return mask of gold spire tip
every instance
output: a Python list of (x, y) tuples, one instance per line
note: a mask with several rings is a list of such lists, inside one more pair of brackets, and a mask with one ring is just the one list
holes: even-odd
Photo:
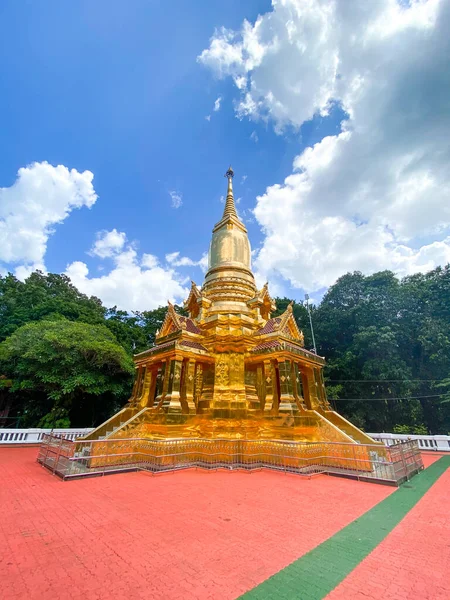
[(230, 164), (229, 168), (225, 174), (225, 177), (232, 178), (234, 177), (234, 172), (231, 165)]

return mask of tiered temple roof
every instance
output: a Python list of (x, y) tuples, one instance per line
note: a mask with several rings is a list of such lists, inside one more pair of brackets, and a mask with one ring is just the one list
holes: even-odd
[[(296, 321), (291, 303), (281, 315), (273, 316), (276, 306), (270, 295), (267, 283), (258, 291), (251, 267), (251, 250), (246, 228), (237, 214), (233, 193), (233, 171), (231, 167), (227, 171), (227, 194), (223, 215), (213, 228), (208, 260), (208, 268), (202, 288), (193, 282), (184, 306), (189, 316), (179, 315), (170, 301), (166, 316), (153, 346), (135, 356), (136, 380), (129, 403), (115, 418), (119, 425), (112, 429), (115, 436), (178, 437), (212, 437), (282, 439), (354, 441), (368, 437), (332, 410), (327, 400), (322, 371), (324, 358), (304, 348), (304, 336)], [(105, 424), (90, 436), (110, 435)], [(125, 410), (126, 422), (121, 421)]]

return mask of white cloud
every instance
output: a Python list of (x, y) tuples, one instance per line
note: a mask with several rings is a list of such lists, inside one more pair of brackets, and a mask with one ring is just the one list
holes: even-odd
[(22, 277), (27, 269), (32, 271), (36, 267), (44, 268), (43, 261), (49, 236), (53, 233), (54, 226), (64, 221), (73, 209), (85, 206), (89, 208), (96, 202), (97, 196), (92, 184), (93, 174), (89, 171), (79, 172), (61, 165), (54, 167), (46, 162), (36, 163), (19, 169), (16, 180), (11, 187), (0, 188), (0, 261), (10, 264), (21, 263), (19, 273)]
[(220, 95), (215, 101), (213, 110), (216, 112), (220, 110), (222, 98)]
[[(145, 253), (140, 257), (134, 247), (128, 245), (103, 256), (113, 259), (114, 266), (110, 271), (97, 277), (90, 275), (88, 266), (84, 262), (76, 261), (67, 266), (66, 273), (77, 288), (85, 294), (99, 297), (106, 306), (112, 306), (117, 305), (120, 309), (129, 311), (138, 310), (150, 310), (165, 304), (169, 301), (180, 303), (187, 297), (189, 291), (185, 285), (190, 280), (174, 269), (178, 267), (199, 267), (205, 272), (207, 268), (208, 256), (205, 252), (200, 260), (195, 261), (187, 257), (181, 256), (179, 251), (165, 255), (166, 265), (161, 265), (157, 257), (151, 254)], [(123, 233), (121, 239), (125, 241), (126, 237)]]
[(91, 255), (103, 258), (111, 257), (120, 252), (123, 248), (126, 241), (126, 235), (122, 232), (118, 232), (115, 228), (111, 231), (104, 230), (97, 233), (97, 238), (90, 252)]
[(157, 257), (153, 255), (149, 254), (143, 254), (141, 262), (141, 266), (145, 268), (154, 268), (158, 266), (159, 262)]
[(241, 184), (245, 183), (246, 180), (248, 176), (247, 175), (243, 175), (241, 178)]
[(328, 114), (333, 103), (339, 103), (348, 115), (339, 134), (325, 138), (296, 157), (292, 172), (283, 183), (271, 186), (258, 198), (254, 213), (265, 235), (256, 263), (257, 269), (266, 276), (282, 275), (294, 285), (312, 291), (330, 285), (345, 271), (359, 269), (367, 273), (386, 268), (405, 274), (426, 270), (450, 260), (450, 144), (450, 114), (447, 100), (450, 95), (450, 35), (450, 3), (446, 0), (412, 0), (408, 7), (394, 0), (331, 2), (304, 0), (274, 2), (273, 10), (259, 17), (253, 25), (244, 21), (241, 31), (218, 30), (199, 59), (220, 77), (230, 76), (236, 84), (239, 96), (236, 108), (238, 118), (270, 121), (278, 133), (290, 128), (297, 128), (315, 116)]
[(243, 76), (236, 76), (235, 78), (234, 76), (234, 81), (237, 88), (242, 90), (246, 88), (247, 82), (247, 78)]
[(198, 266), (205, 272), (207, 268), (208, 256), (207, 252), (203, 254), (200, 260), (195, 261), (188, 257), (180, 256), (180, 252), (179, 251), (167, 254), (166, 254), (165, 258), (168, 263), (173, 267)]
[[(93, 175), (88, 171), (81, 173), (62, 166), (54, 167), (43, 161), (19, 170), (17, 179), (13, 186), (0, 189), (0, 260), (10, 264), (18, 263), (14, 274), (23, 281), (36, 269), (47, 272), (44, 261), (48, 237), (53, 233), (52, 225), (62, 222), (74, 208), (85, 206), (91, 207), (97, 199), (92, 183)], [(67, 266), (66, 273), (81, 292), (99, 297), (106, 306), (117, 306), (127, 311), (153, 309), (169, 301), (180, 302), (187, 296), (186, 277), (181, 275), (170, 265), (161, 266), (156, 256), (147, 253), (139, 256), (132, 244), (126, 244), (126, 234), (114, 228), (110, 231), (105, 230), (98, 232), (89, 254), (100, 259), (112, 258), (113, 268), (107, 272), (103, 265), (95, 266), (102, 276), (90, 276), (89, 269), (85, 262), (75, 261)], [(174, 201), (181, 204), (181, 194), (174, 192)], [(203, 257), (199, 262), (192, 261), (193, 265), (203, 266)], [(182, 258), (177, 261), (184, 265), (188, 259)], [(6, 270), (0, 263), (0, 273), (5, 274)]]
[(174, 252), (172, 253), (166, 254), (165, 258), (168, 263), (172, 265), (177, 267), (182, 266), (193, 266), (197, 263), (191, 259), (187, 257), (180, 257), (180, 252)]
[[(318, 109), (326, 111), (329, 99), (334, 93), (337, 64), (337, 45), (339, 31), (333, 29), (333, 8), (336, 3), (305, 0), (287, 0), (274, 4), (274, 11), (258, 17), (254, 25), (245, 20), (239, 33), (222, 28), (216, 31), (208, 48), (198, 57), (199, 61), (212, 69), (220, 79), (230, 74), (242, 95), (236, 110), (240, 117), (247, 116), (269, 118), (282, 125), (295, 119), (297, 126), (310, 118)], [(293, 71), (296, 76), (294, 80), (291, 76)], [(357, 0), (362, 4), (365, 0)]]
[(288, 290), (284, 280), (280, 277), (274, 276), (267, 278), (266, 273), (258, 271), (254, 269), (254, 273), (256, 286), (259, 291), (263, 287), (265, 283), (269, 284), (270, 295), (274, 298), (279, 297), (277, 298), (289, 297), (289, 290)]
[[(220, 77), (231, 74), (234, 70), (234, 66), (241, 65), (243, 59), (242, 54), (242, 49), (241, 45), (234, 44), (235, 33), (222, 27), (221, 31), (217, 31), (211, 40), (211, 44), (209, 50), (204, 50), (198, 58), (199, 61), (215, 70), (216, 74)], [(236, 76), (241, 69), (237, 68)]]
[(173, 208), (178, 209), (183, 203), (182, 195), (180, 192), (176, 191), (169, 191), (169, 194), (171, 198), (171, 205)]
[(208, 267), (208, 252), (205, 252), (202, 256), (200, 260), (198, 261), (198, 265), (204, 273), (207, 271)]
[(205, 120), (207, 120), (209, 122), (211, 119), (211, 115), (207, 115), (206, 117), (205, 115)]
[(117, 305), (120, 309), (129, 311), (136, 310), (150, 310), (167, 303), (167, 299), (173, 302), (180, 302), (188, 295), (188, 289), (184, 286), (187, 281), (171, 268), (164, 268), (159, 265), (156, 257), (145, 253), (140, 259), (135, 249), (129, 247), (113, 256), (114, 267), (108, 274), (97, 277), (90, 277), (88, 267), (84, 262), (76, 261), (67, 266), (66, 273), (71, 279), (74, 285), (85, 294), (99, 297), (106, 306), (112, 306)]
[(34, 264), (22, 265), (17, 266), (14, 272), (15, 277), (21, 281), (25, 281), (33, 272), (38, 270), (47, 275), (47, 270), (44, 263), (32, 263)]
[(258, 135), (257, 135), (256, 131), (253, 131), (250, 136), (250, 139), (256, 143), (258, 143), (259, 139)]

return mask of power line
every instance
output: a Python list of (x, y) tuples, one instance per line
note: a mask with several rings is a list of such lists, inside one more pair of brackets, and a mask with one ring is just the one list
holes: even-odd
[(419, 399), (428, 398), (432, 398), (445, 396), (447, 394), (433, 394), (435, 395), (415, 396), (402, 397), (388, 398), (341, 398), (333, 399), (330, 401), (382, 401), (405, 400)]
[(343, 382), (360, 383), (366, 382), (371, 383), (392, 383), (397, 382), (401, 383), (420, 382), (427, 382), (432, 383), (444, 381), (445, 379), (395, 379), (384, 380), (386, 379), (378, 380), (342, 380), (326, 379), (326, 382), (335, 382), (340, 383), (338, 382), (345, 383)]

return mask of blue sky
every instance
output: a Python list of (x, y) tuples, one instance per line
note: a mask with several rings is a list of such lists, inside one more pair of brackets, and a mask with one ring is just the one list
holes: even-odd
[[(377, 129), (377, 122), (364, 115), (371, 111), (341, 85), (357, 67), (375, 76), (377, 68), (368, 61), (361, 66), (346, 65), (344, 42), (331, 39), (319, 51), (313, 29), (318, 21), (302, 0), (290, 0), (291, 14), (287, 15), (267, 1), (187, 2), (181, 0), (81, 1), (74, 2), (7, 0), (0, 5), (0, 188), (11, 189), (21, 167), (44, 162), (94, 174), (92, 184), (99, 199), (89, 208), (69, 209), (66, 218), (47, 226), (44, 260), (31, 261), (26, 252), (8, 253), (0, 260), (1, 272), (43, 263), (50, 272), (64, 272), (69, 264), (84, 262), (91, 278), (107, 276), (118, 254), (101, 258), (90, 251), (99, 232), (122, 231), (139, 258), (148, 253), (185, 288), (185, 279), (194, 277), (199, 284), (204, 276), (199, 266), (168, 266), (165, 255), (176, 252), (197, 262), (208, 248), (212, 226), (220, 218), (226, 183), (222, 176), (231, 162), (235, 171), (235, 197), (241, 199), (238, 208), (245, 219), (253, 248), (264, 250), (254, 264), (261, 276), (270, 278), (276, 292), (302, 299), (305, 289), (318, 297), (339, 275), (358, 267), (367, 272), (390, 267), (404, 275), (445, 262), (447, 246), (429, 250), (430, 243), (446, 244), (447, 216), (442, 215), (426, 229), (426, 260), (416, 258), (422, 247), (414, 242), (425, 234), (416, 228), (407, 230), (390, 208), (393, 189), (376, 191), (385, 196), (384, 219), (375, 222), (374, 200), (360, 190), (372, 189), (378, 173), (370, 173), (376, 154), (388, 155), (395, 143), (384, 135), (386, 147), (368, 148), (367, 164), (357, 163), (358, 177), (367, 172), (367, 179), (353, 184), (354, 172), (341, 173), (346, 185), (332, 203), (333, 192), (343, 184), (339, 174), (322, 165), (327, 188), (313, 179), (317, 169), (304, 161), (304, 151), (328, 137), (340, 144), (341, 120), (355, 108), (349, 130)], [(108, 282), (88, 284), (85, 277), (76, 282), (88, 293), (96, 293), (107, 303), (115, 302), (130, 310), (144, 307), (147, 293), (149, 309), (161, 300), (151, 285), (126, 298)], [(342, 74), (333, 75), (333, 90), (317, 101), (329, 81), (320, 78), (335, 52), (341, 53)], [(419, 25), (411, 23), (411, 39), (405, 41), (404, 26), (399, 27), (400, 57), (406, 57), (425, 18), (419, 15)], [(254, 29), (263, 58), (246, 41), (244, 19), (253, 27), (259, 14), (264, 32)], [(284, 178), (305, 173), (317, 194), (309, 197), (303, 190), (304, 181), (287, 186)], [(293, 22), (299, 56), (283, 54), (284, 35), (291, 32)], [(363, 32), (369, 18), (377, 20), (380, 15), (361, 15), (361, 23), (348, 23), (350, 16), (335, 14), (334, 19)], [(238, 108), (246, 92), (235, 84), (244, 75), (254, 103), (247, 111)], [(360, 249), (347, 247), (357, 237), (362, 235), (361, 245), (379, 248), (362, 262)], [(336, 261), (332, 271), (322, 279), (320, 258), (333, 247), (328, 263)], [(405, 59), (391, 77), (402, 75), (405, 93), (410, 62)], [(430, 149), (426, 168), (432, 179), (439, 147)], [(225, 52), (238, 49), (244, 44), (244, 59), (230, 64)], [(341, 231), (339, 239), (315, 248), (316, 240), (324, 241), (331, 232)], [(391, 239), (372, 237), (381, 229), (395, 231)], [(387, 107), (390, 117), (403, 111), (399, 102)], [(212, 52), (211, 37), (223, 41), (219, 54)], [(356, 224), (373, 223), (372, 230), (348, 230)], [(182, 196), (182, 205), (174, 209), (170, 193)], [(282, 198), (265, 189), (276, 184), (281, 185)], [(288, 232), (285, 252), (278, 251), (286, 228)], [(396, 157), (400, 163), (407, 150), (399, 148)], [(265, 196), (253, 216), (257, 196)], [(385, 49), (379, 41), (376, 49), (382, 58)], [(280, 219), (277, 210), (289, 219), (284, 226)], [(41, 202), (28, 191), (27, 201)], [(353, 141), (359, 162), (363, 153)], [(416, 186), (424, 171), (417, 167)], [(353, 159), (341, 157), (346, 169)], [(353, 206), (339, 209), (351, 197)], [(214, 103), (220, 97), (220, 110), (214, 111)], [(322, 229), (311, 228), (313, 222), (322, 223)], [(299, 156), (299, 170), (292, 167)], [(294, 232), (291, 219), (299, 226)]]

